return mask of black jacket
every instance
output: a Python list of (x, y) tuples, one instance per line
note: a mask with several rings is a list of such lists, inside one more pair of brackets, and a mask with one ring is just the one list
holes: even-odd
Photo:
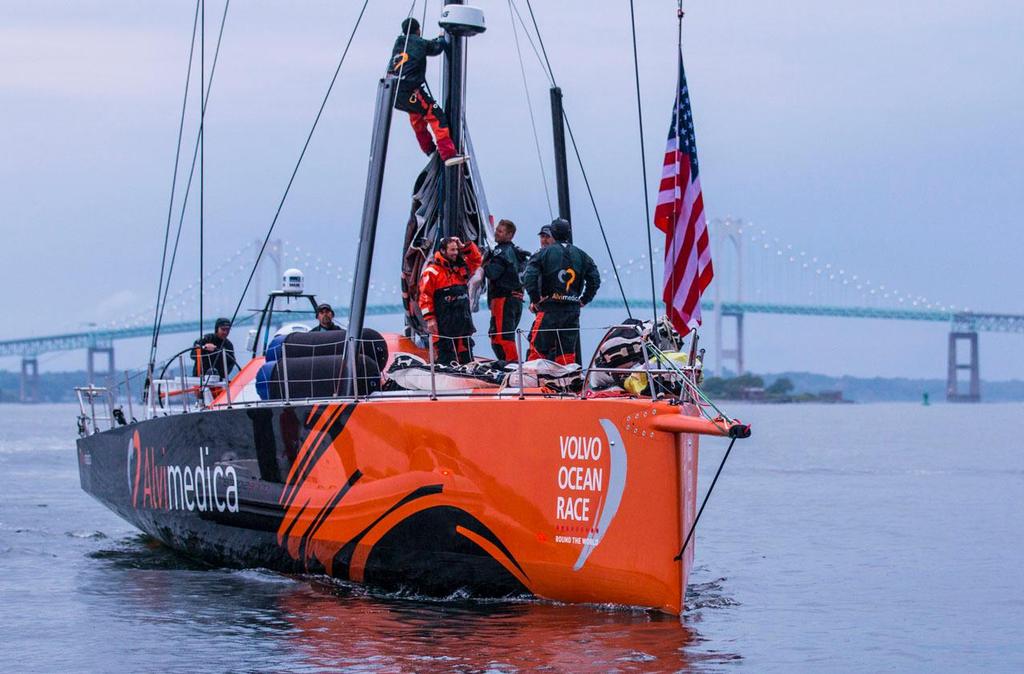
[(402, 34), (396, 39), (389, 67), (389, 73), (397, 77), (401, 73), (400, 91), (407, 92), (424, 84), (427, 66), (427, 57), (442, 54), (446, 45), (445, 37), (441, 36), (432, 40), (427, 40), (417, 35), (409, 35), (407, 42), (406, 35)]
[(596, 265), (587, 253), (572, 244), (562, 242), (553, 244), (541, 249), (531, 257), (523, 274), (523, 284), (532, 304), (539, 304), (542, 299), (546, 302), (585, 305), (592, 301), (601, 283), (600, 273)]
[(498, 243), (484, 260), (484, 273), (488, 281), (488, 300), (510, 296), (514, 293), (523, 293), (523, 288), (521, 276), (523, 266), (530, 256), (528, 252), (521, 249), (511, 242)]
[[(189, 353), (194, 364), (196, 360), (196, 349), (201, 349), (206, 344), (214, 344), (217, 348), (213, 351), (202, 350), (202, 360), (201, 373), (215, 372), (224, 379), (237, 365), (233, 343), (228, 339), (221, 339), (214, 333), (209, 333), (194, 342), (193, 348)], [(226, 358), (227, 372), (224, 371), (224, 362)]]

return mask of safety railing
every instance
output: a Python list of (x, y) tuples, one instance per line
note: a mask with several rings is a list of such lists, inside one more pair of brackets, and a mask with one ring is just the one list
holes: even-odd
[[(165, 376), (147, 380), (145, 371), (125, 372), (123, 379), (100, 389), (90, 387), (79, 390), (81, 417), (87, 434), (133, 420), (137, 405), (146, 418), (237, 406), (288, 405), (328, 399), (367, 400), (409, 398), (498, 397), (502, 398), (555, 397), (583, 398), (622, 397), (661, 399), (690, 402), (706, 408), (712, 403), (700, 392), (701, 364), (694, 349), (688, 354), (660, 348), (649, 330), (634, 323), (579, 330), (518, 329), (504, 335), (502, 346), (508, 354), (510, 343), (515, 343), (515, 358), (491, 361), (480, 356), (491, 351), (490, 335), (485, 332), (459, 337), (435, 335), (418, 343), (426, 347), (418, 352), (388, 353), (381, 339), (348, 337), (339, 332), (338, 339), (321, 338), (314, 344), (283, 342), (269, 348), (264, 364), (243, 389), (232, 391), (234, 374), (222, 379), (218, 374), (194, 375), (182, 354), (162, 370)], [(603, 336), (586, 366), (578, 360), (581, 336), (593, 336), (599, 331)], [(608, 336), (615, 333), (618, 352), (608, 354)], [(228, 370), (225, 355), (222, 369)]]
[[(380, 339), (342, 337), (313, 344), (286, 342), (271, 348), (257, 382), (261, 402), (291, 402), (329, 398), (366, 398), (478, 396), (553, 396), (591, 397), (596, 394), (644, 395), (654, 398), (686, 395), (699, 380), (700, 365), (679, 364), (680, 354), (672, 358), (648, 342), (634, 325), (610, 327), (636, 331), (635, 362), (625, 367), (603, 366), (597, 356), (584, 366), (578, 361), (576, 330), (516, 330), (505, 335), (504, 348), (515, 344), (512, 360), (491, 360), (480, 357), (491, 350), (487, 333), (457, 337), (435, 335), (420, 342), (420, 348), (406, 353), (382, 353)], [(604, 335), (610, 328), (596, 328)]]

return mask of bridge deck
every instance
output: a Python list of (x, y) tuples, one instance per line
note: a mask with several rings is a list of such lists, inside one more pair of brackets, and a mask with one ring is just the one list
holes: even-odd
[[(722, 302), (722, 311), (726, 314), (759, 314), (830, 317), (933, 322), (948, 322), (958, 331), (983, 331), (1024, 333), (1024, 315), (985, 313), (972, 313), (917, 309), (898, 309), (739, 302)], [(152, 329), (149, 324), (134, 327), (116, 328), (0, 341), (0, 357), (9, 356), (30, 357), (53, 351), (66, 351), (96, 347), (109, 347), (114, 341), (149, 336)], [(199, 333), (198, 321), (182, 321), (163, 325), (160, 332), (168, 334)], [(403, 307), (399, 304), (380, 304), (367, 306), (368, 315), (389, 315), (402, 313)], [(625, 306), (621, 300), (597, 300), (590, 306), (608, 309), (621, 309)], [(246, 325), (253, 322), (254, 315), (236, 320), (236, 325)], [(706, 312), (714, 311), (715, 305), (710, 301), (704, 301), (701, 308)], [(336, 314), (342, 318), (348, 315), (347, 307), (339, 307)], [(630, 299), (630, 306), (646, 306), (645, 301)], [(293, 312), (311, 317), (313, 312)], [(212, 327), (213, 318), (204, 322)]]

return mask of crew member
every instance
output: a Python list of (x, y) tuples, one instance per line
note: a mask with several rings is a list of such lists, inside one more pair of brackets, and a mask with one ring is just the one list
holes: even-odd
[(318, 325), (311, 329), (310, 332), (331, 331), (339, 331), (343, 329), (333, 321), (335, 314), (330, 304), (322, 303), (316, 307), (316, 313)]
[(476, 331), (472, 321), (468, 289), (468, 280), (481, 265), (483, 257), (474, 242), (463, 243), (458, 237), (447, 237), (440, 242), (440, 246), (433, 259), (424, 269), (419, 282), (419, 306), (435, 345), (435, 362), (446, 365), (455, 362), (465, 364), (472, 360), (472, 334)]
[(195, 373), (200, 376), (207, 373), (217, 373), (223, 380), (237, 365), (233, 344), (228, 338), (231, 327), (231, 321), (226, 318), (218, 318), (215, 323), (215, 332), (207, 334), (195, 341), (191, 353), (192, 360), (195, 365)]
[(459, 155), (451, 138), (446, 115), (440, 105), (433, 99), (425, 82), (427, 57), (442, 54), (447, 44), (443, 35), (431, 40), (422, 39), (419, 22), (410, 16), (401, 23), (402, 33), (396, 39), (389, 67), (390, 74), (399, 79), (395, 96), (395, 108), (408, 113), (418, 142), (423, 152), (429, 156), (436, 150), (447, 166), (455, 165), (465, 161), (465, 156)]
[(571, 230), (568, 222), (562, 219), (555, 219), (550, 228), (554, 243), (542, 249), (532, 256), (523, 275), (523, 282), (531, 303), (530, 309), (537, 314), (531, 329), (529, 359), (543, 358), (563, 364), (576, 363), (579, 338), (580, 308), (592, 301), (601, 283), (598, 268), (588, 254), (568, 242)]
[(538, 231), (540, 248), (544, 248), (554, 243), (554, 240), (551, 233), (551, 225), (545, 225)]
[(488, 281), (488, 302), (491, 313), (489, 333), (493, 350), (497, 359), (506, 361), (519, 360), (515, 334), (522, 316), (524, 295), (522, 282), (520, 278), (522, 267), (530, 255), (512, 242), (516, 232), (516, 225), (511, 220), (501, 219), (495, 229), (496, 246), (487, 256), (484, 262), (484, 273)]

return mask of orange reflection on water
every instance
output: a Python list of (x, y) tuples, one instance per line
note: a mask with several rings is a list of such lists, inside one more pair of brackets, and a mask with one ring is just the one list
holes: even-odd
[(289, 637), (299, 659), (312, 669), (365, 668), (377, 671), (514, 671), (518, 670), (579, 671), (674, 671), (690, 668), (704, 659), (685, 650), (698, 641), (697, 635), (675, 617), (647, 611), (528, 602), (428, 601), (364, 595), (362, 591), (329, 584), (293, 586), (293, 591), (281, 595), (280, 611), (296, 630)]

